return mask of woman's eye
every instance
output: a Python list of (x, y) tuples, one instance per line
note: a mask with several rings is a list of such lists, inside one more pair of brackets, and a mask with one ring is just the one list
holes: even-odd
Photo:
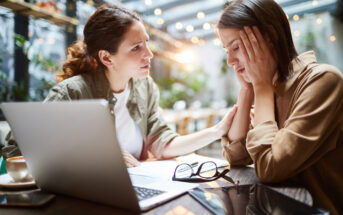
[(236, 51), (239, 49), (238, 45), (237, 47), (235, 47), (231, 50)]
[(135, 46), (132, 50), (132, 51), (136, 51), (139, 50), (140, 46), (139, 45)]

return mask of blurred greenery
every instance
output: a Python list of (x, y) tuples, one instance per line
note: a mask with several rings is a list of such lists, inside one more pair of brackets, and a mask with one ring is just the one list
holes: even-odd
[[(53, 81), (49, 81), (44, 78), (40, 79), (40, 82), (34, 91), (34, 95), (30, 95), (24, 88), (24, 83), (16, 83), (15, 81), (11, 81), (7, 74), (3, 71), (2, 66), (4, 51), (0, 52), (0, 82), (1, 86), (0, 93), (0, 102), (9, 101), (20, 101), (35, 100), (39, 101), (43, 100), (46, 96), (48, 92), (55, 83)], [(23, 53), (27, 56), (30, 62), (34, 64), (35, 69), (39, 69), (43, 71), (52, 72), (58, 72), (61, 68), (59, 64), (55, 63), (50, 59), (46, 57), (39, 53), (39, 50), (34, 50), (30, 42), (26, 40), (23, 36), (16, 34), (14, 37), (16, 49), (22, 49)]]
[(204, 72), (202, 68), (197, 68), (192, 71), (180, 70), (176, 75), (168, 77), (164, 77), (156, 81), (159, 86), (160, 90), (160, 106), (163, 108), (172, 108), (175, 102), (180, 100), (184, 100), (188, 105), (200, 92), (204, 88), (207, 76)]
[[(300, 35), (298, 44), (296, 42), (298, 53), (302, 53), (306, 51), (312, 50), (315, 51), (315, 52), (318, 62), (327, 62), (327, 57), (324, 50), (323, 50), (316, 44), (321, 42), (322, 41), (318, 41), (318, 38), (322, 37), (325, 32), (325, 30), (318, 31), (318, 28), (315, 33), (315, 28), (314, 28), (312, 23), (314, 23), (316, 18), (316, 16), (312, 14), (309, 14), (303, 17), (306, 25), (305, 32)], [(325, 28), (324, 25), (323, 28)]]

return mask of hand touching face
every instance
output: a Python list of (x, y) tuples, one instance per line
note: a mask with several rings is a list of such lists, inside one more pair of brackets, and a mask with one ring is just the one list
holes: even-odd
[(262, 35), (258, 28), (255, 26), (253, 27), (244, 27), (244, 30), (239, 30), (240, 38), (239, 47), (242, 53), (243, 57), (243, 63), (248, 76), (254, 86), (259, 85), (272, 85), (272, 80), (275, 73), (277, 69), (277, 64), (275, 58), (275, 54), (274, 49), (271, 43), (267, 44), (266, 40)]
[(231, 28), (226, 28), (218, 29), (218, 34), (222, 42), (223, 47), (226, 51), (228, 56), (227, 61), (228, 65), (233, 67), (240, 83), (241, 87), (248, 88), (252, 86), (252, 85), (248, 83), (256, 84), (262, 82), (272, 83), (271, 82), (272, 77), (276, 70), (276, 62), (270, 51), (273, 49), (271, 43), (267, 44), (266, 40), (261, 34), (257, 27), (252, 28), (248, 27), (242, 30)]

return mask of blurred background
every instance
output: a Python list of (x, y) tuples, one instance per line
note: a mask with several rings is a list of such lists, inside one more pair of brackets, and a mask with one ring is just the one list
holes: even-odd
[[(161, 95), (160, 104), (164, 111), (165, 117), (172, 127), (183, 135), (212, 125), (218, 121), (235, 102), (239, 86), (232, 70), (226, 63), (226, 54), (213, 28), (227, 0), (90, 0), (0, 0), (0, 102), (9, 101), (42, 101), (52, 86), (56, 83), (55, 74), (61, 70), (62, 64), (66, 57), (66, 48), (78, 39), (82, 39), (82, 33), (85, 22), (98, 6), (105, 2), (120, 4), (138, 12), (142, 16), (151, 39), (149, 45), (155, 56), (152, 61), (151, 75), (159, 86)], [(299, 53), (309, 50), (315, 50), (319, 62), (333, 64), (343, 72), (343, 22), (343, 0), (276, 0), (284, 10), (288, 17), (297, 49)], [(4, 120), (3, 116), (0, 112), (0, 118)]]

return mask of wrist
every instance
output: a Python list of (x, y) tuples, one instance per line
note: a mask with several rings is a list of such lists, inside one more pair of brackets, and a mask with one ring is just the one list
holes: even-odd
[(215, 140), (219, 139), (226, 134), (226, 130), (225, 132), (220, 125), (222, 123), (219, 123), (214, 126), (209, 128), (209, 132), (213, 135), (214, 139), (217, 139)]
[(274, 90), (272, 86), (273, 85), (265, 84), (256, 84), (255, 83), (254, 88), (255, 95), (263, 93), (267, 93), (275, 91)]

